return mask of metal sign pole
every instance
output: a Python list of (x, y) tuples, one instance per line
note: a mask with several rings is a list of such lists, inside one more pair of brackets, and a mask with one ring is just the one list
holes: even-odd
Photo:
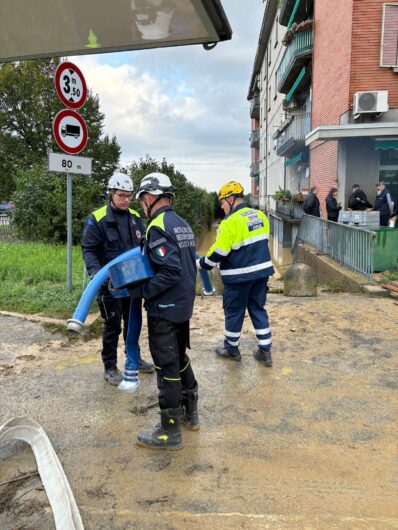
[(67, 174), (67, 288), (70, 292), (72, 289), (72, 174)]

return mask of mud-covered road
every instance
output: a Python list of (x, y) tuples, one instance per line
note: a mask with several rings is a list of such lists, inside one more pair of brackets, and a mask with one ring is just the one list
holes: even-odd
[[(274, 366), (271, 370), (257, 364), (251, 355), (256, 342), (248, 318), (245, 323), (241, 346), (243, 358), (241, 365), (215, 357), (214, 350), (224, 330), (220, 297), (197, 299), (192, 326), (192, 361), (200, 386), (200, 414), (202, 425), (200, 432), (184, 432), (184, 450), (174, 453), (152, 452), (135, 446), (136, 433), (157, 422), (155, 376), (143, 376), (139, 394), (127, 396), (103, 382), (99, 340), (86, 342), (48, 333), (40, 325), (11, 317), (0, 317), (0, 424), (15, 416), (27, 415), (42, 424), (54, 446), (70, 482), (86, 528), (94, 530), (248, 529), (329, 530), (340, 529), (398, 530), (398, 308), (396, 299), (372, 299), (354, 295), (322, 293), (317, 299), (292, 299), (270, 294), (268, 306), (274, 338)], [(0, 529), (47, 529), (54, 527), (48, 503), (37, 475), (0, 486)], [(0, 446), (0, 484), (35, 470), (35, 462), (28, 447), (21, 443), (10, 443)], [(145, 329), (141, 349), (147, 353), (147, 338)]]

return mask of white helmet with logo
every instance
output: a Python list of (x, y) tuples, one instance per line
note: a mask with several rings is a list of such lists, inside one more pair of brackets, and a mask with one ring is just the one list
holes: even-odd
[(108, 190), (116, 189), (121, 190), (128, 192), (133, 192), (133, 183), (131, 179), (127, 174), (121, 173), (114, 173), (110, 178), (108, 184)]
[(142, 180), (139, 187), (138, 191), (136, 195), (136, 199), (139, 199), (143, 193), (148, 193), (152, 195), (161, 195), (165, 194), (173, 196), (175, 195), (176, 188), (172, 184), (169, 177), (162, 173), (154, 172), (145, 176)]

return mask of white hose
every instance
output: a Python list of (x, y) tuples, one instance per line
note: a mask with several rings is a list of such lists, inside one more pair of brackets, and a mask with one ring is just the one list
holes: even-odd
[(56, 528), (58, 530), (84, 530), (83, 524), (73, 494), (66, 476), (55, 452), (45, 432), (39, 424), (25, 416), (20, 418), (15, 418), (7, 422), (0, 427), (0, 443), (9, 440), (22, 440), (28, 443), (31, 447), (35, 457), (39, 473), (49, 501), (52, 510)]

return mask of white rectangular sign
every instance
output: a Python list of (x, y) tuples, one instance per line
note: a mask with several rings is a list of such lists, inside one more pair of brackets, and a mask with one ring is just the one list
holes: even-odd
[(49, 169), (50, 171), (76, 174), (91, 175), (92, 171), (92, 158), (75, 156), (66, 154), (56, 153), (50, 152), (48, 159)]

